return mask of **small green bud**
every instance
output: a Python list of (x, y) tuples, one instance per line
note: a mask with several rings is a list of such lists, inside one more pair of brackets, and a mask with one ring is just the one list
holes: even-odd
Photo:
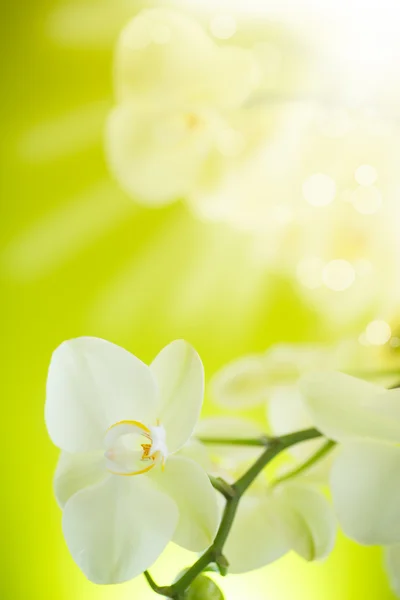
[(185, 593), (184, 600), (225, 600), (222, 592), (215, 582), (208, 577), (204, 575), (199, 575)]

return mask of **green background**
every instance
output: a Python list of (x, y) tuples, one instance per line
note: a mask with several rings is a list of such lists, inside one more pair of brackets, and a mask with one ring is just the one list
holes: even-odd
[[(1, 45), (2, 67), (1, 88), (2, 239), (0, 260), (2, 293), (1, 398), (3, 412), (2, 431), (2, 527), (0, 597), (5, 600), (32, 599), (119, 600), (154, 597), (141, 578), (125, 585), (100, 588), (88, 582), (72, 562), (61, 534), (61, 515), (54, 501), (51, 484), (58, 453), (48, 439), (43, 419), (46, 373), (52, 350), (65, 339), (81, 335), (102, 336), (124, 346), (148, 362), (170, 340), (183, 337), (194, 345), (204, 360), (208, 378), (231, 358), (263, 349), (278, 341), (306, 341), (327, 340), (327, 333), (316, 315), (297, 299), (288, 282), (277, 276), (269, 276), (251, 258), (251, 241), (244, 235), (224, 227), (199, 222), (179, 203), (156, 212), (133, 205), (109, 178), (102, 150), (102, 122), (112, 99), (112, 37), (127, 13), (117, 10), (118, 2), (91, 2), (96, 11), (71, 10), (57, 2), (15, 0), (3, 4)], [(324, 564), (308, 565), (292, 555), (260, 571), (245, 576), (228, 578), (222, 584), (228, 599), (387, 600), (392, 598), (382, 566), (380, 549), (362, 549), (340, 536), (334, 552)], [(162, 583), (167, 583), (193, 558), (173, 548), (153, 570)], [(75, 26), (60, 40), (60, 22)], [(207, 400), (204, 414), (218, 413)]]

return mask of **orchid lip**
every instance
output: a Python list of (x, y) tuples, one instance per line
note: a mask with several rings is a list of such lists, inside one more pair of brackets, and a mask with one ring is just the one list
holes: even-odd
[[(140, 475), (148, 472), (161, 462), (163, 471), (168, 453), (165, 429), (159, 422), (154, 426), (148, 427), (139, 421), (131, 420), (123, 420), (117, 422), (110, 426), (106, 433), (105, 439), (106, 449), (104, 455), (108, 462), (107, 469), (115, 475), (128, 476)], [(141, 450), (134, 451), (123, 443), (123, 437), (135, 437), (138, 436), (143, 436), (146, 441), (140, 444)], [(127, 463), (131, 463), (135, 460), (137, 468), (128, 468)]]

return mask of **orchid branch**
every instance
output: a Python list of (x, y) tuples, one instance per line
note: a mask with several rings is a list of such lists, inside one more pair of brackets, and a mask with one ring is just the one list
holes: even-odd
[[(144, 574), (150, 586), (156, 593), (176, 600), (180, 599), (196, 578), (212, 563), (216, 563), (221, 573), (225, 575), (229, 565), (223, 554), (223, 548), (232, 527), (241, 498), (263, 469), (280, 453), (290, 447), (302, 442), (317, 438), (323, 435), (317, 430), (313, 428), (300, 431), (279, 437), (269, 439), (265, 450), (248, 470), (231, 486), (222, 481), (213, 477), (211, 480), (216, 489), (222, 493), (226, 499), (225, 508), (219, 528), (213, 543), (195, 563), (171, 586), (159, 587), (146, 570)], [(265, 445), (260, 443), (261, 437), (257, 442), (249, 445)], [(246, 440), (237, 440), (238, 444)], [(229, 487), (230, 493), (226, 493)]]
[(275, 479), (269, 486), (274, 487), (286, 481), (296, 477), (306, 471), (320, 460), (327, 454), (336, 446), (336, 442), (328, 440), (310, 457), (305, 461), (295, 468), (289, 471), (283, 475)]
[(198, 437), (197, 439), (204, 444), (226, 445), (237, 446), (247, 446), (264, 447), (268, 447), (272, 441), (273, 442), (275, 438), (264, 435), (256, 438), (242, 438), (208, 437)]

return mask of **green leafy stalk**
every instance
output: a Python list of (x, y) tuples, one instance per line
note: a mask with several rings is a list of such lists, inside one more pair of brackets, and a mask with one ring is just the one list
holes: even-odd
[[(242, 496), (260, 473), (279, 453), (296, 444), (323, 436), (318, 430), (311, 428), (275, 438), (270, 438), (265, 450), (248, 470), (231, 486), (222, 480), (213, 478), (211, 480), (213, 484), (226, 498), (225, 508), (219, 528), (213, 543), (204, 553), (176, 582), (170, 586), (159, 587), (148, 572), (143, 573), (154, 592), (166, 597), (180, 600), (193, 581), (212, 563), (216, 563), (221, 574), (227, 574), (228, 563), (223, 554), (223, 548), (232, 527), (237, 510)], [(261, 437), (257, 442), (250, 445), (265, 446), (266, 442), (260, 443)], [(240, 445), (247, 445), (243, 439), (235, 442)], [(227, 443), (226, 439), (221, 443)]]

